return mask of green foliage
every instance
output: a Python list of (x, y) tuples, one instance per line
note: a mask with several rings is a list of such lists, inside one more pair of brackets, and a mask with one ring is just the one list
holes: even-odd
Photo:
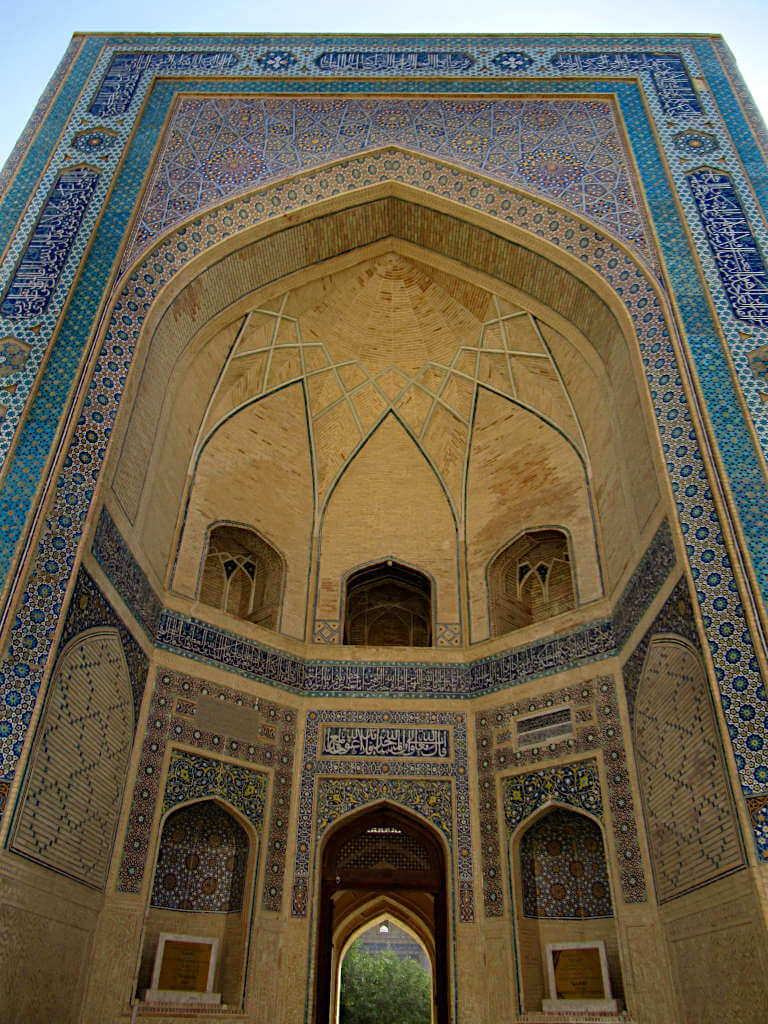
[(415, 961), (408, 959), (401, 961), (396, 954), (388, 952), (372, 956), (356, 942), (351, 947), (343, 960), (341, 978), (340, 1024), (430, 1024), (431, 992), (431, 977)]

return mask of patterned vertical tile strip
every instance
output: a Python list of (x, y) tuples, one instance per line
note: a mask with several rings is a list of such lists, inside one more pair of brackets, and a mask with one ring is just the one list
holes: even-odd
[(706, 168), (690, 172), (687, 176), (725, 291), (735, 317), (743, 323), (758, 327), (768, 327), (768, 272), (731, 177), (725, 173)]
[(159, 796), (160, 772), (167, 744), (181, 744), (205, 752), (220, 753), (238, 760), (272, 769), (272, 803), (262, 904), (264, 909), (277, 911), (281, 909), (295, 737), (295, 713), (291, 709), (266, 701), (257, 702), (261, 724), (258, 739), (246, 741), (197, 728), (194, 720), (200, 698), (214, 698), (226, 705), (254, 709), (243, 696), (234, 691), (173, 672), (159, 670), (135, 786), (118, 880), (118, 891), (133, 893), (140, 892), (147, 861), (152, 823)]
[(43, 313), (48, 306), (100, 177), (99, 172), (89, 167), (77, 167), (62, 172), (58, 177), (46, 202), (0, 306), (0, 314), (8, 319), (29, 318)]
[[(151, 898), (151, 906), (165, 909), (214, 913), (228, 913), (242, 911), (249, 843), (247, 833), (228, 811), (210, 800), (179, 809), (166, 819), (161, 839)], [(258, 836), (261, 831), (261, 818), (255, 824)]]

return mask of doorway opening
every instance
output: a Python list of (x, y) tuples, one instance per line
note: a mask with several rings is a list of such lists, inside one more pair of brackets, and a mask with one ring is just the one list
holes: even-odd
[(338, 1024), (433, 1024), (433, 999), (432, 959), (427, 949), (416, 933), (390, 916), (382, 916), (370, 924), (365, 924), (352, 935), (340, 952), (337, 985), (336, 1018)]
[[(387, 946), (387, 936), (403, 934), (401, 953), (414, 945), (421, 950), (421, 964), (430, 963), (429, 1006), (423, 1024), (449, 1024), (448, 993), (446, 860), (441, 840), (431, 826), (403, 810), (382, 803), (340, 823), (328, 837), (322, 853), (320, 904), (315, 993), (315, 1024), (342, 1024), (343, 961), (352, 953), (352, 963), (361, 957), (353, 951), (372, 945)], [(423, 967), (413, 963), (416, 970), (423, 973)], [(407, 967), (401, 973), (411, 975), (411, 968)]]

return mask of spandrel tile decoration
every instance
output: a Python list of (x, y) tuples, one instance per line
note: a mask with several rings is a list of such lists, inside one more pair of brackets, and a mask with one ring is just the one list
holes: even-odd
[[(429, 974), (433, 1024), (597, 1019), (635, 1024), (763, 1024), (768, 997), (768, 701), (766, 694), (768, 367), (768, 139), (760, 116), (721, 36), (316, 36), (76, 34), (0, 177), (0, 879), (14, 954), (0, 960), (4, 1011), (29, 1024), (231, 1019), (259, 1024), (336, 1024), (344, 998), (343, 963), (359, 932), (396, 926)], [(152, 970), (166, 940), (218, 944), (204, 988), (158, 989)], [(600, 949), (603, 986), (592, 986), (583, 954), (569, 959), (571, 1003), (552, 988), (548, 949)]]

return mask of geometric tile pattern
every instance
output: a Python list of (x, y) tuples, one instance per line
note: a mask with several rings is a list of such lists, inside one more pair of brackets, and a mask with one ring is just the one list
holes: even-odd
[[(687, 499), (678, 507), (683, 530), (690, 530), (692, 571), (707, 584), (697, 589), (704, 614), (710, 614), (711, 602), (723, 595), (722, 575), (711, 570), (712, 543), (723, 548), (714, 525), (718, 518), (708, 494), (706, 474), (695, 446), (696, 438), (692, 425), (686, 423), (690, 416), (670, 344), (666, 336), (658, 300), (627, 253), (596, 237), (594, 229), (582, 239), (588, 244), (581, 246), (579, 230), (571, 239), (564, 236), (571, 230), (568, 218), (562, 211), (558, 214), (558, 232), (554, 238), (547, 227), (537, 227), (536, 200), (527, 197), (523, 204), (518, 196), (513, 219), (523, 226), (528, 225), (568, 251), (573, 250), (595, 266), (614, 285), (622, 288), (622, 296), (636, 324), (652, 387), (662, 443), (674, 445), (674, 452), (683, 452), (667, 462), (673, 483)], [(136, 271), (127, 283), (124, 297), (116, 306), (113, 333), (107, 337), (105, 352), (120, 350), (122, 361), (133, 344), (142, 312), (147, 309), (151, 298), (146, 289), (157, 287), (184, 262), (211, 244), (216, 236), (209, 228), (218, 226), (219, 231), (228, 231), (224, 217), (238, 223), (239, 214), (236, 206), (231, 212), (213, 211), (201, 219), (201, 232), (193, 226), (184, 229), (184, 237), (171, 237), (148, 259), (145, 271)], [(106, 423), (99, 423), (101, 394), (114, 403), (116, 392), (112, 372), (104, 362), (97, 368), (92, 387), (93, 398), (86, 408), (82, 425), (76, 429), (75, 456), (65, 472), (55, 500), (62, 502), (62, 513), (69, 513), (68, 498), (74, 488), (87, 497), (88, 491), (77, 453), (82, 445), (96, 452), (103, 446)], [(30, 632), (25, 621), (32, 615), (50, 615), (56, 604), (54, 593), (41, 595), (34, 573), (29, 586), (30, 599), (21, 609), (18, 629), (22, 636)], [(732, 644), (722, 652), (722, 680), (727, 679), (726, 668), (731, 649), (744, 662), (752, 693), (761, 685), (756, 668), (751, 667), (750, 638), (746, 632), (738, 636), (738, 647)], [(389, 179), (410, 170), (411, 164), (421, 186), (426, 184), (420, 168), (427, 170), (428, 161), (415, 159), (404, 166), (393, 159), (388, 173)], [(67, 532), (52, 530), (50, 555), (46, 539), (39, 557), (41, 569), (53, 559), (62, 560), (61, 551), (53, 549), (53, 543), (61, 538), (68, 545)], [(753, 787), (752, 775), (764, 771), (763, 762), (746, 752), (742, 766), (745, 788)], [(504, 193), (503, 187), (488, 184), (482, 201), (476, 201), (483, 209), (492, 201), (493, 209), (500, 209)], [(720, 620), (735, 622), (739, 615), (737, 594), (725, 590), (728, 608), (717, 615)], [(131, 303), (136, 303), (137, 317), (129, 333), (122, 319)], [(310, 174), (297, 193), (303, 203), (312, 201)], [(255, 206), (263, 203), (266, 196), (243, 199), (244, 209), (253, 206), (253, 216), (258, 216)], [(28, 659), (28, 653), (14, 644), (11, 656)], [(291, 203), (290, 195), (281, 190), (274, 192), (284, 205)], [(453, 195), (462, 176), (453, 170)], [(364, 167), (377, 167), (374, 159), (368, 155)], [(97, 460), (91, 463), (89, 474), (99, 470)], [(370, 179), (360, 176), (355, 187)], [(499, 686), (504, 685), (504, 674), (499, 672)], [(54, 510), (52, 522), (56, 523), (59, 513)], [(355, 172), (354, 159), (347, 171)], [(474, 200), (467, 195), (468, 206), (472, 207)], [(315, 177), (318, 184), (323, 180), (319, 172)], [(136, 288), (142, 289), (143, 297), (136, 295)], [(93, 432), (93, 440), (87, 441), (88, 432)], [(318, 677), (322, 678), (322, 669), (318, 667)], [(738, 727), (734, 744), (739, 741)], [(9, 758), (11, 771), (14, 759)]]
[[(293, 710), (266, 700), (249, 701), (239, 692), (167, 670), (158, 670), (127, 828), (117, 886), (119, 892), (140, 893), (147, 864), (152, 824), (160, 799), (161, 770), (167, 745), (180, 745), (200, 753), (195, 756), (175, 750), (177, 770), (170, 772), (161, 805), (167, 810), (181, 800), (209, 796), (216, 787), (227, 791), (219, 794), (249, 818), (252, 810), (254, 823), (259, 820), (263, 803), (257, 790), (252, 802), (248, 784), (254, 773), (250, 765), (268, 769), (271, 775), (271, 813), (266, 850), (262, 904), (265, 910), (281, 910), (295, 738), (295, 716)], [(222, 729), (197, 724), (202, 703), (211, 699), (223, 710)], [(240, 765), (215, 761), (204, 755), (213, 753), (236, 759)], [(232, 712), (240, 724), (232, 724)], [(232, 773), (237, 768), (246, 774)]]
[(595, 221), (634, 246), (647, 260), (649, 253), (648, 233), (611, 104), (602, 101), (557, 99), (553, 100), (327, 99), (232, 98), (221, 96), (187, 98), (177, 104), (123, 262), (126, 266), (158, 236), (205, 207), (279, 177), (386, 144), (429, 154), (541, 192)]
[(511, 834), (529, 815), (550, 801), (556, 801), (585, 810), (602, 820), (603, 809), (597, 765), (594, 758), (572, 764), (542, 768), (535, 771), (504, 778), (502, 785), (502, 794), (505, 822), (508, 830)]
[[(658, 899), (664, 903), (744, 867), (744, 856), (739, 827), (703, 663), (693, 651), (679, 641), (660, 638), (652, 642), (645, 663), (635, 705), (634, 746)], [(757, 743), (763, 745), (762, 727), (753, 734)]]
[[(416, 811), (434, 823), (446, 836), (457, 877), (460, 920), (474, 921), (472, 854), (465, 715), (450, 712), (350, 711), (317, 709), (307, 713), (300, 795), (292, 908), (292, 916), (306, 916), (309, 887), (318, 840), (324, 829), (346, 811), (380, 800), (402, 805)], [(448, 761), (405, 755), (395, 760), (380, 752), (371, 756), (329, 757), (325, 749), (328, 730), (343, 728), (351, 732), (357, 729), (377, 730), (382, 736), (387, 730), (435, 732), (449, 731), (453, 738), (453, 758)]]
[(129, 608), (150, 638), (156, 637), (162, 607), (146, 576), (134, 558), (105, 508), (102, 508), (92, 544), (92, 554), (125, 601)]
[(87, 633), (65, 650), (55, 670), (38, 730), (12, 843), (13, 851), (102, 890), (108, 872), (133, 739), (133, 702), (124, 655), (118, 634), (112, 629)]
[(376, 663), (307, 661), (275, 650), (207, 623), (163, 608), (106, 509), (102, 508), (92, 551), (131, 611), (147, 630), (160, 646), (185, 654), (300, 693), (337, 693), (468, 697), (515, 684), (577, 663), (611, 655), (631, 632), (668, 575), (676, 559), (669, 524), (664, 519), (617, 602), (613, 623), (601, 620), (542, 641), (463, 665), (433, 664)]
[(164, 826), (158, 855), (150, 906), (174, 910), (224, 913), (242, 911), (242, 899), (248, 853), (248, 837), (244, 830), (222, 807), (210, 800), (180, 809), (168, 816)]
[[(603, 820), (604, 806), (594, 757), (560, 766), (547, 765), (551, 760), (599, 751), (605, 766), (608, 788), (608, 826), (612, 829), (616, 851), (620, 864), (620, 890), (625, 903), (644, 903), (648, 898), (633, 801), (626, 762), (625, 747), (613, 678), (601, 676), (589, 682), (551, 692), (545, 697), (522, 700), (476, 714), (476, 736), (480, 793), (481, 842), (485, 915), (489, 917), (504, 916), (504, 901), (501, 866), (507, 856), (504, 852), (510, 832), (532, 812), (551, 798), (584, 810)], [(519, 716), (570, 705), (575, 735), (528, 749), (517, 747), (515, 725)], [(495, 786), (501, 776), (504, 828), (500, 825)]]
[[(685, 174), (685, 155), (675, 148), (673, 135), (701, 124), (718, 140), (717, 167), (729, 173), (758, 246), (766, 245), (760, 207), (768, 210), (768, 179), (764, 164), (764, 132), (722, 42), (704, 37), (620, 38), (551, 37), (430, 39), (429, 52), (460, 52), (470, 57), (472, 80), (437, 67), (431, 80), (392, 42), (343, 39), (328, 43), (287, 38), (280, 41), (234, 37), (219, 46), (241, 58), (231, 73), (254, 76), (231, 85), (239, 91), (277, 92), (297, 85), (270, 78), (289, 65), (304, 90), (339, 93), (397, 91), (561, 93), (612, 92), (617, 95), (673, 288), (684, 298), (678, 305), (711, 424), (727, 473), (757, 578), (766, 586), (768, 557), (763, 516), (765, 488), (738, 405), (728, 363), (723, 356), (708, 305), (674, 207), (676, 193), (700, 254), (708, 245)], [(0, 454), (8, 451), (33, 384), (38, 392), (19, 435), (0, 496), (0, 563), (4, 572), (21, 536), (100, 299), (147, 162), (176, 84), (152, 84), (151, 69), (138, 79), (128, 111), (110, 126), (125, 144), (141, 109), (143, 120), (122, 163), (120, 146), (103, 155), (103, 177), (44, 318), (20, 339), (34, 346), (33, 358), (2, 392), (8, 413), (0, 428)], [(712, 625), (713, 657), (744, 790), (749, 795), (768, 786), (768, 764), (749, 750), (738, 707), (766, 701), (721, 533), (731, 527), (717, 519), (674, 358), (664, 336), (650, 340), (628, 281), (618, 280), (625, 267), (622, 253), (608, 243), (599, 259), (594, 253), (606, 240), (581, 243), (577, 222), (574, 245), (563, 236), (568, 218), (553, 209), (537, 224), (528, 217), (537, 204), (517, 196), (516, 222), (595, 267), (617, 291), (635, 320), (702, 614)], [(41, 682), (40, 652), (24, 650), (24, 641), (55, 625), (91, 488), (91, 471), (98, 468), (104, 440), (97, 429), (90, 469), (77, 459), (91, 453), (88, 444), (76, 451), (56, 494), (61, 503), (49, 522), (30, 587), (14, 611), (19, 617), (1, 681), (4, 720), (11, 723), (2, 771), (6, 780), (12, 773)], [(70, 141), (81, 127), (113, 56), (135, 42), (79, 37), (56, 80), (57, 96), (47, 98), (33, 117), (33, 127), (45, 130), (14, 153), (17, 175), (8, 183), (0, 213), (0, 245), (10, 244), (10, 269), (20, 258), (50, 189), (68, 159)], [(734, 317), (714, 261), (701, 256), (706, 283), (758, 436), (768, 445), (768, 411), (748, 367), (748, 353), (768, 340), (762, 327), (745, 334)], [(701, 112), (665, 109), (650, 64), (617, 72), (616, 55), (650, 54), (680, 58), (689, 75), (703, 75), (708, 87), (696, 94)], [(319, 54), (361, 48), (388, 53), (384, 70), (338, 72), (314, 64)], [(83, 262), (83, 277), (59, 329), (57, 325), (63, 299), (113, 178), (121, 201), (105, 205), (101, 231)], [(204, 37), (141, 40), (141, 52), (203, 52), (211, 43)], [(111, 403), (124, 384), (125, 354), (107, 350), (97, 375), (110, 376)], [(589, 74), (570, 81), (549, 61), (564, 50), (591, 62)], [(500, 192), (480, 178), (476, 197), (464, 192), (458, 200), (487, 213)], [(277, 188), (248, 224), (286, 209), (291, 197)], [(242, 209), (205, 218), (204, 232), (219, 218), (219, 230), (229, 234)], [(222, 93), (222, 83), (197, 80), (194, 91)], [(747, 680), (746, 692), (730, 688), (733, 671)], [(186, 237), (189, 251), (199, 247), (192, 226)], [(668, 150), (670, 182), (657, 148)], [(46, 370), (34, 380), (43, 352), (49, 356)], [(48, 139), (61, 137), (61, 145), (52, 153)], [(413, 42), (407, 52), (424, 52), (424, 44)], [(87, 404), (85, 419), (102, 411)], [(392, 78), (395, 59), (401, 61), (398, 78)], [(727, 607), (718, 610), (713, 602), (723, 596)], [(106, 397), (102, 389), (93, 395), (94, 403)], [(95, 429), (92, 417), (82, 433)], [(364, 168), (355, 187), (366, 181)]]
[(578, 919), (613, 916), (606, 862), (601, 832), (597, 825), (585, 817), (557, 808), (548, 813), (525, 832), (520, 844), (520, 866), (523, 900), (523, 915), (532, 918)]

